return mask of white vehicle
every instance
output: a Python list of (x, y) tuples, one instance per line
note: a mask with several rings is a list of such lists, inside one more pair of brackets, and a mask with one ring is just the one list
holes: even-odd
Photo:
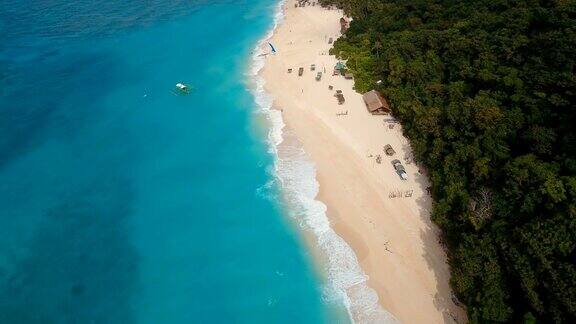
[(402, 180), (407, 180), (408, 178), (407, 174), (404, 167), (398, 159), (396, 159), (391, 162), (398, 175), (399, 175)]

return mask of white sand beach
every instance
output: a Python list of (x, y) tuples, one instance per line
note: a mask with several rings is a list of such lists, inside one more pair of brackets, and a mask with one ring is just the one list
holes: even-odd
[[(426, 191), (428, 183), (426, 178), (412, 161), (410, 148), (407, 141), (402, 135), (401, 125), (393, 121), (390, 115), (373, 115), (368, 112), (361, 96), (353, 90), (353, 81), (340, 76), (331, 76), (338, 59), (327, 54), (331, 46), (327, 39), (340, 37), (339, 19), (344, 15), (340, 10), (328, 10), (317, 5), (295, 8), (296, 0), (288, 0), (284, 7), (285, 18), (269, 41), (275, 46), (277, 54), (267, 56), (261, 75), (266, 82), (265, 89), (274, 99), (274, 108), (281, 110), (286, 125), (298, 138), (316, 166), (320, 192), (317, 198), (328, 206), (328, 215), (335, 231), (353, 248), (363, 270), (369, 277), (368, 285), (376, 291), (381, 305), (403, 323), (466, 323), (465, 312), (452, 302), (449, 284), (449, 269), (443, 249), (439, 243), (438, 229), (430, 220), (431, 200)], [(392, 159), (399, 159), (406, 168), (409, 180), (401, 180), (391, 165)], [(333, 94), (336, 89), (341, 89), (346, 101), (340, 106)], [(392, 157), (384, 154), (383, 147), (389, 143), (396, 152)], [(318, 71), (324, 72), (321, 81), (314, 80)], [(300, 67), (304, 68), (303, 76), (297, 75)], [(316, 71), (311, 71), (310, 65), (315, 63)], [(376, 161), (377, 155), (381, 155), (381, 164)]]

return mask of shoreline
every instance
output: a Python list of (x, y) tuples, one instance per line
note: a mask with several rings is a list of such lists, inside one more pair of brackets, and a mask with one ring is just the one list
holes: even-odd
[[(255, 93), (264, 92), (267, 97), (256, 99), (273, 124), (269, 140), (278, 160), (276, 167), (279, 179), (303, 186), (317, 186), (306, 189), (305, 197), (294, 197), (294, 192), (303, 189), (299, 187), (287, 189), (288, 200), (296, 201), (300, 212), (314, 215), (295, 215), (296, 221), (306, 223), (315, 235), (321, 250), (327, 257), (326, 272), (331, 285), (342, 293), (351, 318), (358, 323), (380, 321), (395, 322), (395, 318), (406, 323), (435, 323), (466, 322), (465, 312), (452, 302), (446, 256), (438, 241), (438, 230), (429, 217), (431, 201), (426, 192), (427, 180), (410, 160), (410, 148), (397, 123), (390, 129), (384, 119), (391, 116), (373, 116), (368, 113), (360, 95), (353, 90), (353, 81), (329, 75), (337, 59), (327, 54), (330, 47), (326, 39), (340, 37), (338, 19), (343, 16), (341, 10), (329, 10), (318, 6), (294, 7), (295, 0), (287, 0), (279, 3), (274, 27), (258, 45), (256, 52), (266, 53), (269, 40), (277, 48), (278, 53), (261, 57), (254, 55)], [(307, 173), (312, 182), (304, 184), (294, 175), (281, 174), (288, 166), (280, 164), (292, 159), (293, 147), (287, 153), (282, 151), (282, 128), (295, 136), (305, 152), (297, 163), (310, 162), (312, 171)], [(397, 152), (395, 158), (403, 159), (410, 180), (402, 182), (392, 170), (388, 159), (380, 149), (389, 142)], [(346, 97), (346, 103), (340, 107), (327, 89), (328, 85), (341, 89)], [(314, 81), (315, 72), (310, 71), (309, 64), (315, 64), (324, 73), (321, 81)], [(413, 195), (408, 198), (389, 198), (396, 192), (409, 192)], [(376, 163), (373, 157), (380, 153), (384, 158), (381, 164)], [(298, 67), (305, 67), (304, 76), (297, 76)], [(292, 74), (287, 73), (287, 68), (293, 68)]]
[(268, 131), (267, 139), (270, 153), (275, 157), (273, 176), (280, 186), (283, 203), (286, 207), (289, 218), (301, 233), (304, 242), (313, 257), (313, 261), (322, 279), (322, 298), (328, 310), (338, 315), (344, 310), (349, 321), (363, 323), (396, 323), (394, 317), (380, 307), (376, 293), (366, 285), (368, 278), (360, 267), (353, 250), (332, 228), (326, 213), (327, 206), (317, 199), (319, 187), (314, 164), (306, 153), (300, 140), (284, 122), (281, 110), (274, 106), (273, 97), (265, 88), (266, 81), (262, 75), (267, 57), (260, 55), (269, 51), (268, 42), (285, 19), (286, 0), (281, 0), (276, 7), (273, 26), (259, 42), (252, 53), (252, 60), (247, 75), (250, 81), (250, 87), (259, 109), (256, 113), (264, 117)]

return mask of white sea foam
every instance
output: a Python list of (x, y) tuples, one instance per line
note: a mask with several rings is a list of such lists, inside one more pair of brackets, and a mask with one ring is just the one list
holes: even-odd
[(340, 303), (344, 304), (352, 321), (356, 323), (393, 323), (397, 322), (392, 315), (379, 306), (377, 293), (367, 285), (367, 277), (361, 269), (355, 254), (351, 248), (332, 228), (326, 213), (326, 205), (316, 199), (320, 187), (316, 179), (316, 172), (314, 164), (309, 158), (298, 141), (283, 142), (285, 138), (293, 138), (294, 134), (283, 133), (284, 125), (280, 111), (272, 109), (273, 99), (264, 89), (265, 81), (259, 74), (260, 70), (264, 67), (265, 57), (261, 56), (274, 31), (284, 18), (283, 11), (284, 1), (280, 1), (274, 19), (274, 26), (255, 48), (252, 62), (248, 74), (251, 84), (252, 91), (259, 109), (257, 113), (264, 114), (269, 124), (268, 140), (270, 151), (274, 156), (275, 160), (273, 173), (282, 190), (283, 195), (288, 203), (290, 216), (306, 230), (312, 231), (317, 239), (318, 247), (325, 260), (322, 265), (326, 267), (325, 271), (328, 281), (327, 285), (324, 289), (323, 299), (327, 304)]

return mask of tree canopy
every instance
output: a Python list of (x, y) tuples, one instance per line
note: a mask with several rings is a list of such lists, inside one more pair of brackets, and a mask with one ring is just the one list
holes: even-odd
[(354, 19), (345, 36), (336, 41), (331, 52), (345, 60), (355, 76), (357, 90), (363, 92), (376, 88), (389, 99), (393, 113), (402, 122), (405, 135), (409, 138), (417, 161), (427, 167), (432, 186), (433, 206), (432, 219), (441, 229), (448, 248), (452, 273), (451, 284), (457, 296), (466, 305), (470, 321), (474, 323), (499, 322), (576, 322), (576, 77), (574, 70), (576, 55), (576, 0), (475, 0), (320, 0), (324, 4), (336, 4)]

